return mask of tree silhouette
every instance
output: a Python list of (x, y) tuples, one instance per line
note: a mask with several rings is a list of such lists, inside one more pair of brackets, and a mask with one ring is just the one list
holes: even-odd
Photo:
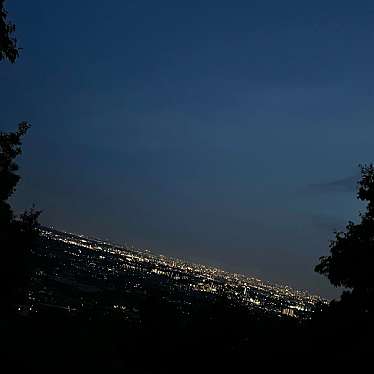
[(21, 140), (30, 126), (24, 121), (19, 126), (17, 131), (12, 133), (0, 133), (0, 244), (2, 261), (0, 267), (0, 282), (2, 301), (8, 306), (3, 311), (9, 313), (16, 302), (21, 302), (25, 285), (27, 281), (30, 268), (31, 252), (32, 246), (38, 235), (37, 226), (37, 219), (40, 212), (33, 209), (26, 211), (17, 218), (13, 212), (8, 200), (15, 191), (16, 186), (21, 177), (16, 173), (18, 169), (18, 165), (14, 161), (17, 156), (21, 154)]
[(334, 286), (349, 289), (342, 294), (341, 303), (361, 312), (373, 312), (374, 308), (374, 280), (373, 271), (374, 249), (374, 167), (372, 164), (361, 166), (361, 179), (358, 184), (357, 198), (367, 203), (366, 213), (360, 213), (361, 222), (356, 224), (351, 221), (347, 224), (345, 232), (336, 232), (334, 240), (330, 242), (330, 255), (321, 257), (320, 262), (315, 268), (315, 271), (326, 276)]
[[(27, 122), (23, 122), (18, 125), (18, 129), (16, 132), (4, 133), (0, 132), (0, 248), (1, 252), (0, 275), (0, 288), (3, 305), (1, 312), (5, 314), (11, 313), (16, 303), (21, 302), (30, 268), (30, 259), (31, 249), (38, 235), (37, 228), (38, 224), (37, 220), (40, 212), (33, 209), (26, 211), (18, 217), (14, 213), (9, 203), (9, 199), (15, 191), (16, 186), (21, 177), (17, 174), (18, 166), (15, 161), (16, 157), (21, 154), (21, 142), (22, 138), (26, 133), (30, 126)], [(19, 55), (19, 51), (16, 45), (16, 39), (11, 36), (15, 30), (15, 25), (7, 21), (7, 13), (4, 7), (4, 0), (0, 0), (0, 60), (7, 59), (13, 64)]]
[(0, 61), (6, 59), (13, 63), (15, 62), (19, 55), (19, 49), (17, 46), (17, 42), (16, 38), (11, 35), (15, 32), (15, 25), (7, 20), (7, 12), (4, 6), (5, 0), (0, 0)]

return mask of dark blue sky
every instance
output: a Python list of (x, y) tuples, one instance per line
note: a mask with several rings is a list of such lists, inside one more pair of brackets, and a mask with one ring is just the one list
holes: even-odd
[(29, 120), (33, 127), (25, 140), (24, 155), (21, 161), (23, 179), (14, 203), (19, 207), (30, 206), (34, 201), (43, 211), (42, 222), (60, 228), (151, 248), (157, 252), (202, 262), (311, 290), (328, 296), (335, 294), (323, 278), (312, 273), (318, 257), (327, 253), (333, 230), (343, 228), (347, 220), (355, 218), (359, 206), (353, 198), (359, 163), (373, 161), (374, 1), (328, 1), (113, 1), (27, 1), (7, 1), (10, 17), (17, 25), (17, 38), (24, 49), (16, 65), (0, 64), (2, 130), (13, 130), (20, 120)]

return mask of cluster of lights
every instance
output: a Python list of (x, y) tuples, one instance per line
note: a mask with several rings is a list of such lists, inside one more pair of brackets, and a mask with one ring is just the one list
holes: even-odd
[[(151, 266), (150, 273), (159, 276), (163, 276), (178, 280), (196, 279), (186, 285), (192, 290), (207, 293), (216, 294), (221, 289), (245, 304), (263, 308), (265, 310), (278, 310), (280, 314), (295, 316), (299, 312), (310, 312), (317, 303), (327, 302), (321, 298), (302, 291), (294, 290), (287, 286), (270, 284), (259, 279), (235, 273), (229, 273), (221, 269), (204, 265), (190, 263), (183, 260), (153, 254), (149, 251), (137, 250), (132, 247), (114, 245), (107, 242), (95, 239), (89, 239), (83, 236), (43, 229), (40, 233), (49, 239), (55, 240), (70, 245), (76, 246), (76, 251), (69, 254), (80, 257), (82, 248), (100, 252), (98, 259), (105, 261), (108, 255), (116, 256), (118, 266), (112, 264), (106, 268), (108, 272), (138, 270), (147, 265)], [(120, 305), (114, 305), (113, 309), (120, 309)]]

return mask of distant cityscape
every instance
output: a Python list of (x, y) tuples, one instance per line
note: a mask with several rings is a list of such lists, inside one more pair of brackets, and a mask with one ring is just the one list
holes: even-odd
[(89, 312), (93, 313), (114, 314), (135, 322), (141, 320), (141, 309), (150, 293), (158, 292), (165, 302), (177, 305), (181, 313), (188, 315), (191, 305), (197, 300), (213, 301), (218, 297), (223, 297), (229, 302), (249, 310), (283, 317), (308, 319), (314, 311), (327, 301), (320, 297), (282, 285), (271, 284), (262, 280), (204, 265), (195, 264), (182, 260), (154, 254), (147, 250), (142, 250), (131, 247), (115, 245), (107, 241), (96, 239), (43, 227), (39, 246), (35, 253), (38, 259), (37, 270), (33, 277), (33, 284), (29, 292), (29, 304), (19, 307), (20, 313), (35, 313), (44, 308), (59, 309), (71, 313)]

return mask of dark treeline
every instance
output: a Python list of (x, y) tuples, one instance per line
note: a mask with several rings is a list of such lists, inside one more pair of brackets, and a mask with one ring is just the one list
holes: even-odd
[[(32, 208), (19, 216), (15, 215), (8, 201), (13, 194), (20, 179), (17, 173), (18, 167), (14, 159), (21, 154), (22, 138), (26, 133), (30, 126), (27, 122), (21, 122), (18, 126), (18, 131), (11, 133), (0, 133), (0, 245), (1, 253), (0, 280), (1, 294), (3, 306), (0, 311), (5, 317), (13, 312), (12, 309), (17, 302), (24, 297), (23, 293), (29, 274), (31, 262), (31, 250), (38, 236), (37, 227), (37, 220), (40, 213)], [(7, 13), (4, 7), (4, 1), (0, 0), (0, 62), (7, 59), (14, 64), (19, 54), (19, 49), (13, 34), (16, 26), (7, 20)]]
[[(350, 361), (363, 362), (373, 350), (372, 338), (373, 334), (374, 278), (372, 269), (374, 256), (374, 169), (372, 165), (362, 167), (362, 177), (358, 187), (358, 198), (367, 202), (367, 211), (361, 214), (359, 223), (349, 223), (344, 233), (336, 233), (336, 239), (330, 243), (330, 255), (320, 259), (315, 271), (327, 276), (333, 285), (346, 288), (341, 298), (315, 314), (312, 320), (302, 321), (291, 318), (276, 318), (233, 305), (223, 294), (210, 302), (195, 303), (189, 318), (183, 318), (175, 307), (163, 301), (162, 290), (156, 288), (149, 290), (142, 313), (141, 324), (134, 325), (114, 314), (110, 316), (90, 313), (70, 314), (65, 311), (48, 308), (27, 316), (18, 313), (18, 307), (26, 297), (25, 292), (30, 277), (36, 266), (33, 251), (40, 242), (38, 235), (38, 221), (39, 212), (32, 209), (19, 216), (15, 215), (9, 202), (19, 180), (18, 169), (15, 159), (21, 152), (21, 142), (30, 125), (23, 121), (15, 132), (0, 134), (0, 238), (1, 260), (0, 271), (1, 303), (0, 328), (2, 372), (11, 372), (5, 367), (11, 367), (13, 373), (20, 369), (42, 369), (52, 372), (63, 370), (67, 371), (140, 372), (199, 372), (204, 370), (210, 372), (243, 364), (247, 372), (254, 367), (292, 367), (297, 359), (318, 366), (324, 359), (336, 364)], [(4, 0), (0, 0), (0, 61), (15, 63), (19, 55), (19, 49), (14, 35), (15, 27), (8, 19), (4, 6)]]

